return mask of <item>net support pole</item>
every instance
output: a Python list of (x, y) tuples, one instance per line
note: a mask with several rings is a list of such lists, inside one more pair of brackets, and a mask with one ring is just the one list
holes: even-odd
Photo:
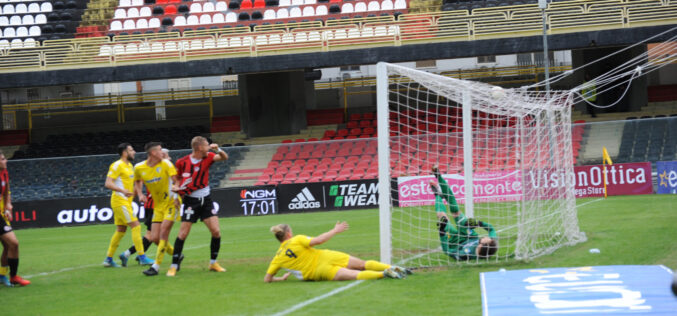
[(463, 121), (463, 130), (464, 168), (465, 192), (465, 213), (467, 217), (474, 217), (474, 202), (473, 195), (474, 191), (473, 174), (473, 150), (472, 127), (472, 98), (469, 90), (464, 90), (463, 95), (462, 113)]
[(389, 152), (389, 128), (388, 87), (389, 89), (387, 63), (379, 62), (376, 67), (377, 111), (378, 154), (378, 169), (379, 179), (378, 183), (379, 199), (379, 215), (380, 249), (380, 261), (387, 264), (391, 264), (392, 256), (391, 231), (390, 173)]

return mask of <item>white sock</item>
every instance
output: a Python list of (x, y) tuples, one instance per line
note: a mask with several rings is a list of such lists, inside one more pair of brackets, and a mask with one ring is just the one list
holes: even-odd
[(154, 263), (151, 267), (155, 270), (159, 272), (159, 270), (160, 266), (156, 263)]
[(210, 262), (210, 264), (213, 264), (217, 262), (217, 260), (213, 259), (211, 259)]
[(171, 264), (171, 268), (173, 268), (177, 269), (178, 268), (178, 264)]
[(129, 250), (127, 250), (123, 253), (124, 257), (129, 258), (131, 254)]

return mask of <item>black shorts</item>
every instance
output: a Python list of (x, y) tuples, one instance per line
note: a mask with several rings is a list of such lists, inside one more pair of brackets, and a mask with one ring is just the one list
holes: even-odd
[(145, 216), (144, 223), (147, 228), (148, 231), (151, 231), (152, 221), (153, 215), (153, 211), (155, 211), (151, 208), (149, 209), (145, 209)]
[(2, 218), (0, 218), (2, 228), (1, 226), (0, 229), (0, 236), (13, 231), (11, 225), (7, 224), (7, 222)]
[(213, 206), (213, 202), (210, 196), (207, 196), (203, 198), (196, 198), (188, 196), (183, 197), (183, 209), (182, 222), (189, 222), (196, 223), (198, 219), (203, 221), (208, 218), (216, 215), (216, 211)]

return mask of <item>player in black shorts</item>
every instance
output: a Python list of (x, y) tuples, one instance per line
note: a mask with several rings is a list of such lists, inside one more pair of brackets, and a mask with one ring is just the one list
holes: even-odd
[[(6, 286), (11, 286), (15, 285), (24, 286), (29, 285), (31, 282), (22, 278), (17, 274), (19, 263), (19, 243), (10, 223), (13, 218), (12, 214), (13, 206), (11, 202), (9, 179), (9, 174), (7, 168), (7, 160), (2, 151), (0, 151), (0, 241), (3, 245), (3, 249), (0, 261), (0, 281)], [(6, 277), (9, 273), (9, 278)]]
[[(210, 196), (209, 177), (209, 168), (215, 161), (224, 161), (228, 159), (228, 155), (215, 144), (210, 144), (205, 137), (197, 136), (191, 140), (192, 153), (177, 160), (176, 167), (180, 183), (178, 192), (183, 198), (183, 210), (182, 221), (179, 232), (174, 245), (173, 263), (166, 276), (174, 276), (179, 269), (180, 263), (183, 257), (182, 252), (183, 246), (193, 224), (199, 219), (203, 221), (211, 233), (211, 253), (209, 271), (223, 272), (227, 271), (216, 261), (220, 247), (220, 230), (218, 218)], [(211, 149), (217, 153), (210, 152)]]

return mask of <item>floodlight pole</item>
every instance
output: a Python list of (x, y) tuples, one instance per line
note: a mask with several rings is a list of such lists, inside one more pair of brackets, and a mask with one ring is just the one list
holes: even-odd
[(545, 72), (546, 90), (546, 94), (549, 98), (550, 87), (549, 77), (549, 56), (548, 51), (547, 28), (547, 20), (546, 11), (548, 4), (548, 0), (539, 0), (539, 7), (542, 11), (543, 36), (543, 48), (544, 64)]

